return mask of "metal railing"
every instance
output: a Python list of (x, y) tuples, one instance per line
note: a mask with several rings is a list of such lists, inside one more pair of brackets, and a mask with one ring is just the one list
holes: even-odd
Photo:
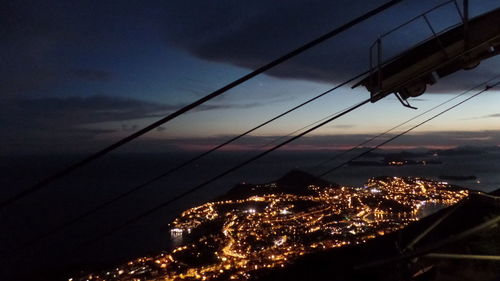
[[(383, 39), (393, 33), (419, 20), (423, 20), (428, 28), (432, 35), (415, 43), (414, 46), (418, 45), (430, 40), (434, 39), (438, 44), (445, 57), (448, 59), (449, 55), (446, 51), (444, 44), (440, 40), (439, 36), (444, 33), (450, 30), (468, 22), (468, 18), (463, 15), (457, 0), (449, 0), (438, 5), (416, 16), (411, 19), (380, 35), (370, 47), (369, 56), (369, 75), (370, 79), (369, 84), (372, 89), (377, 89), (372, 94), (372, 96), (383, 91), (382, 86), (383, 76), (382, 67), (401, 57), (408, 52), (411, 48), (398, 54), (393, 56), (383, 62)], [(429, 19), (428, 14), (446, 6), (453, 6), (457, 12), (461, 22), (449, 26), (438, 32), (436, 30)], [(376, 77), (372, 74), (377, 71)]]

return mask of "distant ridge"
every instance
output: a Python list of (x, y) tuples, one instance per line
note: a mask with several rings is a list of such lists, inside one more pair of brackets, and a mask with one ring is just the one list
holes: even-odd
[(224, 195), (218, 198), (219, 200), (240, 199), (246, 198), (251, 196), (255, 196), (274, 193), (283, 193), (302, 194), (306, 195), (311, 194), (311, 191), (307, 189), (308, 186), (313, 185), (324, 188), (325, 187), (338, 187), (338, 184), (329, 182), (319, 178), (300, 170), (295, 169), (290, 171), (276, 181), (265, 184), (253, 184), (241, 183), (236, 185), (232, 188)]
[(500, 188), (498, 189), (497, 189), (489, 193), (491, 195), (496, 196), (500, 196)]
[(276, 182), (279, 187), (285, 190), (302, 190), (306, 187), (310, 185), (316, 185), (314, 186), (324, 187), (333, 186), (337, 187), (338, 185), (334, 183), (331, 183), (327, 181), (300, 170), (296, 169), (290, 171), (282, 177)]

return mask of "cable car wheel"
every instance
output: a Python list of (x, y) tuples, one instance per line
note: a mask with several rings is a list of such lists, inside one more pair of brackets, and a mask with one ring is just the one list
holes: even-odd
[(475, 68), (480, 64), (480, 60), (469, 59), (464, 62), (463, 69), (466, 70), (471, 70)]
[(427, 87), (427, 83), (425, 81), (419, 80), (418, 80), (406, 86), (398, 91), (402, 98), (406, 99), (410, 97), (417, 97), (421, 95), (425, 92)]

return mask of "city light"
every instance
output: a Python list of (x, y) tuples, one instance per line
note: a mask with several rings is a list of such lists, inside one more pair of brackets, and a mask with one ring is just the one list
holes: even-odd
[[(344, 246), (363, 243), (370, 239), (398, 230), (421, 218), (426, 207), (443, 207), (457, 203), (468, 195), (467, 191), (453, 187), (443, 182), (432, 181), (420, 178), (381, 177), (370, 179), (363, 188), (343, 187), (320, 187), (312, 185), (305, 187), (306, 193), (294, 194), (281, 192), (249, 197), (245, 199), (210, 202), (185, 211), (171, 223), (171, 236), (183, 235), (187, 238), (184, 245), (154, 257), (142, 257), (115, 269), (118, 274), (97, 274), (87, 275), (75, 280), (88, 280), (90, 275), (94, 280), (206, 280), (220, 279), (248, 280), (256, 270), (284, 267), (298, 257), (311, 253)], [(274, 183), (268, 186), (276, 187)]]

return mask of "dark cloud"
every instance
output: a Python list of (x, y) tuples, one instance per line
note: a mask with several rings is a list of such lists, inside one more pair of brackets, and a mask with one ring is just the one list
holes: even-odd
[[(146, 3), (135, 0), (117, 3), (113, 1), (62, 1), (50, 0), (37, 2), (21, 0), (8, 2), (0, 19), (0, 32), (7, 43), (0, 45), (2, 56), (2, 67), (0, 74), (7, 83), (1, 83), (0, 91), (3, 95), (49, 89), (70, 78), (92, 81), (109, 81), (112, 75), (92, 65), (101, 65), (103, 60), (115, 63), (109, 56), (101, 57), (102, 54), (116, 54), (116, 60), (123, 60), (119, 53), (125, 49), (141, 51), (138, 42), (143, 38), (131, 38), (130, 30), (140, 28), (148, 30), (139, 34), (162, 32), (170, 47), (174, 46), (202, 59), (221, 62), (253, 69), (355, 17), (385, 2), (381, 0), (365, 1), (355, 0), (324, 1), (320, 0), (306, 1), (302, 0), (274, 1), (261, 0), (251, 1), (233, 1), (229, 0), (213, 1), (194, 0), (150, 1)], [(405, 21), (411, 17), (441, 2), (437, 0), (407, 1), (326, 43), (274, 69), (270, 74), (279, 77), (305, 79), (326, 82), (340, 81), (368, 67), (368, 48), (379, 34)], [(415, 40), (424, 38), (431, 33), (420, 23), (390, 37), (384, 46), (386, 56), (406, 48)], [(471, 5), (473, 15), (496, 6), (493, 0), (481, 0)], [(444, 15), (429, 16), (437, 26), (446, 26), (446, 19), (455, 20), (450, 12), (443, 10)], [(457, 79), (442, 88), (434, 87), (435, 92), (447, 91), (451, 88), (463, 88), (463, 79)], [(465, 75), (468, 79), (481, 79), (484, 73), (471, 72)], [(92, 58), (84, 63), (85, 67), (80, 67), (82, 58)]]
[[(388, 144), (387, 146), (406, 146), (410, 147), (441, 146), (445, 147), (450, 146), (458, 146), (470, 144), (495, 145), (500, 144), (500, 131), (496, 130), (491, 131), (478, 131), (474, 132), (464, 131), (449, 131), (427, 132), (420, 133), (416, 132), (405, 135)], [(330, 136), (313, 136), (305, 138), (298, 142), (312, 146), (316, 145), (319, 147), (326, 147), (329, 145), (343, 147), (355, 145), (373, 137), (373, 135), (365, 134), (342, 134), (344, 135)], [(388, 134), (372, 143), (367, 144), (366, 146), (375, 145), (394, 136), (393, 134)]]
[(0, 111), (0, 127), (9, 132), (7, 137), (0, 139), (0, 146), (8, 151), (50, 151), (57, 150), (70, 152), (86, 150), (89, 146), (96, 149), (99, 142), (97, 137), (115, 132), (113, 130), (105, 128), (87, 128), (85, 124), (112, 121), (119, 121), (145, 117), (163, 112), (172, 110), (175, 106), (161, 105), (131, 99), (103, 96), (94, 96), (86, 98), (75, 97), (71, 98), (10, 99), (0, 100), (2, 111)]
[[(110, 58), (98, 55), (117, 52), (118, 46), (123, 48), (131, 44), (128, 33), (135, 26), (139, 26), (153, 21), (152, 10), (162, 10), (156, 5), (146, 6), (135, 0), (118, 3), (107, 1), (60, 1), (54, 0), (38, 1), (20, 0), (18, 1), (8, 1), (3, 5), (0, 20), (0, 33), (3, 39), (0, 45), (0, 59), (1, 63), (0, 74), (5, 82), (0, 84), (0, 94), (18, 95), (43, 90), (48, 91), (68, 79), (76, 79), (88, 81), (107, 81), (111, 78), (110, 73), (95, 69), (92, 65), (100, 64)], [(81, 67), (83, 60), (85, 67)], [(141, 40), (139, 37), (132, 40)]]
[[(89, 140), (94, 140), (101, 135), (114, 133), (114, 130), (89, 128), (85, 125), (93, 124), (95, 126), (105, 122), (124, 122), (121, 127), (121, 131), (130, 132), (137, 131), (139, 127), (133, 120), (145, 118), (161, 118), (185, 105), (181, 104), (164, 104), (113, 96), (101, 96), (61, 98), (15, 99), (8, 99), (0, 100), (0, 127), (9, 132), (9, 137), (0, 139), (0, 145), (7, 147), (17, 147), (18, 144), (25, 143), (25, 147), (32, 145), (36, 147), (53, 145), (57, 143), (83, 143)], [(262, 106), (258, 103), (242, 104), (222, 104), (209, 104), (199, 107), (197, 111), (221, 110), (235, 108), (245, 108)], [(159, 127), (157, 131), (162, 132), (165, 128)], [(33, 143), (28, 140), (38, 140)]]
[(16, 106), (24, 115), (29, 116), (29, 119), (48, 122), (58, 119), (63, 119), (66, 124), (84, 124), (114, 121), (128, 120), (156, 116), (167, 113), (179, 107), (175, 105), (166, 105), (132, 99), (99, 95), (101, 96), (93, 96), (85, 98), (81, 97), (61, 98), (53, 98), (25, 99), (17, 102)]
[[(113, 96), (98, 95), (89, 97), (51, 98), (27, 99), (4, 101), (4, 109), (2, 113), (6, 120), (12, 120), (12, 122), (20, 122), (11, 116), (20, 116), (22, 120), (29, 122), (40, 124), (49, 124), (55, 122), (62, 122), (68, 125), (78, 125), (116, 121), (120, 121), (154, 117), (163, 117), (167, 114), (184, 106), (184, 104), (164, 104), (151, 102), (128, 98), (124, 98)], [(258, 103), (251, 103), (247, 104), (208, 104), (200, 106), (197, 111), (205, 111), (238, 108), (246, 108), (262, 106), (264, 104)], [(134, 130), (138, 128), (129, 126), (123, 130)]]
[(85, 81), (96, 82), (107, 82), (111, 81), (112, 76), (110, 72), (101, 71), (97, 70), (89, 69), (73, 69), (75, 70), (70, 70), (68, 73), (73, 76), (79, 79), (81, 79)]
[(468, 118), (464, 118), (460, 120), (472, 120), (481, 119), (492, 118), (496, 118), (500, 117), (500, 113), (496, 113), (498, 114), (492, 114), (476, 117)]
[(272, 103), (272, 101), (270, 102), (263, 103), (261, 102), (255, 102), (243, 104), (231, 104), (227, 103), (215, 104), (207, 104), (199, 106), (198, 108), (193, 111), (206, 111), (215, 110), (234, 109), (238, 109), (253, 108), (258, 107)]
[(495, 118), (500, 117), (500, 113), (496, 113), (498, 114), (494, 114), (483, 116), (483, 118)]
[(346, 129), (350, 129), (356, 127), (356, 125), (350, 124), (337, 124), (339, 125), (334, 125), (330, 126), (331, 128)]
[[(361, 7), (360, 3), (355, 1), (312, 1), (306, 5), (301, 1), (294, 1), (283, 3), (279, 1), (253, 1), (249, 2), (219, 1), (216, 5), (212, 2), (198, 1), (195, 10), (192, 2), (176, 1), (168, 11), (166, 16), (167, 36), (169, 43), (186, 50), (192, 54), (204, 59), (228, 63), (247, 68), (253, 69), (293, 48), (301, 43), (306, 42), (325, 32), (331, 27), (340, 24), (361, 11), (366, 10), (383, 1), (373, 1), (365, 7)], [(347, 52), (347, 48), (331, 49), (321, 48), (303, 59), (298, 59), (272, 72), (273, 75), (281, 77), (303, 78), (322, 81), (332, 81), (335, 67), (331, 63), (339, 52), (351, 59), (353, 56), (352, 52)], [(317, 64), (322, 60), (330, 65)], [(342, 7), (343, 13), (334, 13)], [(346, 63), (342, 63), (342, 67), (346, 67)], [(368, 62), (358, 62), (367, 65)], [(357, 69), (351, 66), (349, 70)], [(351, 50), (356, 47), (350, 46)]]
[(137, 131), (138, 127), (138, 125), (134, 125), (122, 124), (122, 131), (132, 132)]
[[(101, 96), (87, 97), (89, 93), (101, 92), (110, 93), (109, 89), (94, 89), (94, 82), (112, 82), (123, 86), (120, 74), (123, 69), (133, 69), (134, 75), (142, 70), (136, 61), (149, 56), (146, 38), (165, 37), (169, 47), (176, 47), (199, 58), (253, 69), (277, 57), (386, 1), (382, 0), (367, 1), (355, 0), (325, 1), (321, 0), (235, 1), (231, 0), (209, 1), (197, 0), (147, 1), (132, 0), (118, 3), (114, 1), (59, 1), (55, 0), (37, 1), (20, 0), (7, 2), (0, 16), (0, 34), (4, 35), (0, 49), (1, 75), (0, 92), (0, 126), (9, 133), (9, 141), (12, 145), (39, 138), (39, 142), (53, 143), (57, 137), (71, 143), (78, 139), (94, 139), (115, 131), (84, 128), (86, 124), (116, 121), (124, 123), (122, 130), (132, 131), (137, 129), (131, 120), (150, 117), (159, 118), (184, 105), (175, 103), (176, 99), (165, 104), (121, 97)], [(405, 1), (393, 9), (274, 69), (270, 74), (277, 77), (305, 79), (324, 82), (339, 81), (368, 67), (368, 48), (381, 32), (385, 31), (439, 2), (438, 0)], [(497, 64), (486, 64), (486, 68), (480, 68), (476, 71), (458, 73), (455, 80), (446, 80), (432, 88), (433, 93), (469, 87), (468, 83), (482, 80), (495, 72)], [(391, 52), (402, 50), (416, 39), (429, 35), (419, 26), (413, 26), (407, 31), (390, 38), (384, 50)], [(201, 111), (256, 107), (264, 105), (260, 103), (235, 104), (220, 102), (201, 106), (197, 110)], [(188, 81), (187, 90), (199, 94), (197, 90), (205, 91), (205, 79)], [(364, 137), (352, 135), (348, 137), (337, 136), (335, 140), (344, 140), (347, 145)], [(329, 145), (326, 141), (322, 143), (320, 137), (315, 137), (319, 145)], [(129, 59), (129, 54), (138, 55)]]
[[(166, 36), (169, 44), (185, 50), (199, 58), (232, 64), (237, 66), (254, 69), (283, 54), (386, 1), (308, 1), (307, 4), (299, 0), (285, 1), (253, 1), (245, 2), (224, 0), (216, 3), (208, 1), (198, 1), (195, 9), (192, 2), (176, 0), (165, 14)], [(375, 17), (343, 34), (272, 70), (268, 73), (276, 77), (304, 79), (325, 82), (338, 82), (366, 69), (369, 64), (369, 48), (379, 35), (383, 33), (442, 1), (424, 0), (426, 1), (406, 1), (379, 16)], [(384, 38), (384, 57), (390, 57), (403, 51), (432, 34), (423, 21), (418, 21)], [(448, 79), (432, 87), (432, 92), (437, 93), (468, 88), (475, 83), (484, 81), (485, 75), (496, 71), (498, 63), (477, 71), (463, 72), (452, 80)], [(459, 22), (459, 16), (452, 4), (428, 16), (438, 31)], [(473, 15), (499, 6), (491, 1), (481, 1), (471, 6)]]
[[(469, 145), (492, 146), (500, 145), (500, 130), (493, 130), (491, 131), (480, 131), (476, 132), (462, 131), (452, 131), (430, 132), (407, 134), (384, 146), (381, 148), (425, 148), (443, 148)], [(329, 150), (333, 150), (349, 148), (372, 138), (374, 135), (366, 134), (343, 134), (341, 135), (326, 135), (306, 136), (289, 144), (281, 149), (285, 150), (289, 149), (314, 150), (322, 149)], [(143, 140), (153, 149), (156, 145), (166, 145), (183, 149), (206, 150), (226, 141), (233, 136), (215, 136), (213, 137), (187, 138), (156, 140)], [(269, 142), (282, 137), (280, 136), (247, 136), (228, 146), (229, 149), (247, 150), (262, 149), (269, 148)], [(394, 136), (393, 134), (389, 134), (363, 146), (374, 146)]]

